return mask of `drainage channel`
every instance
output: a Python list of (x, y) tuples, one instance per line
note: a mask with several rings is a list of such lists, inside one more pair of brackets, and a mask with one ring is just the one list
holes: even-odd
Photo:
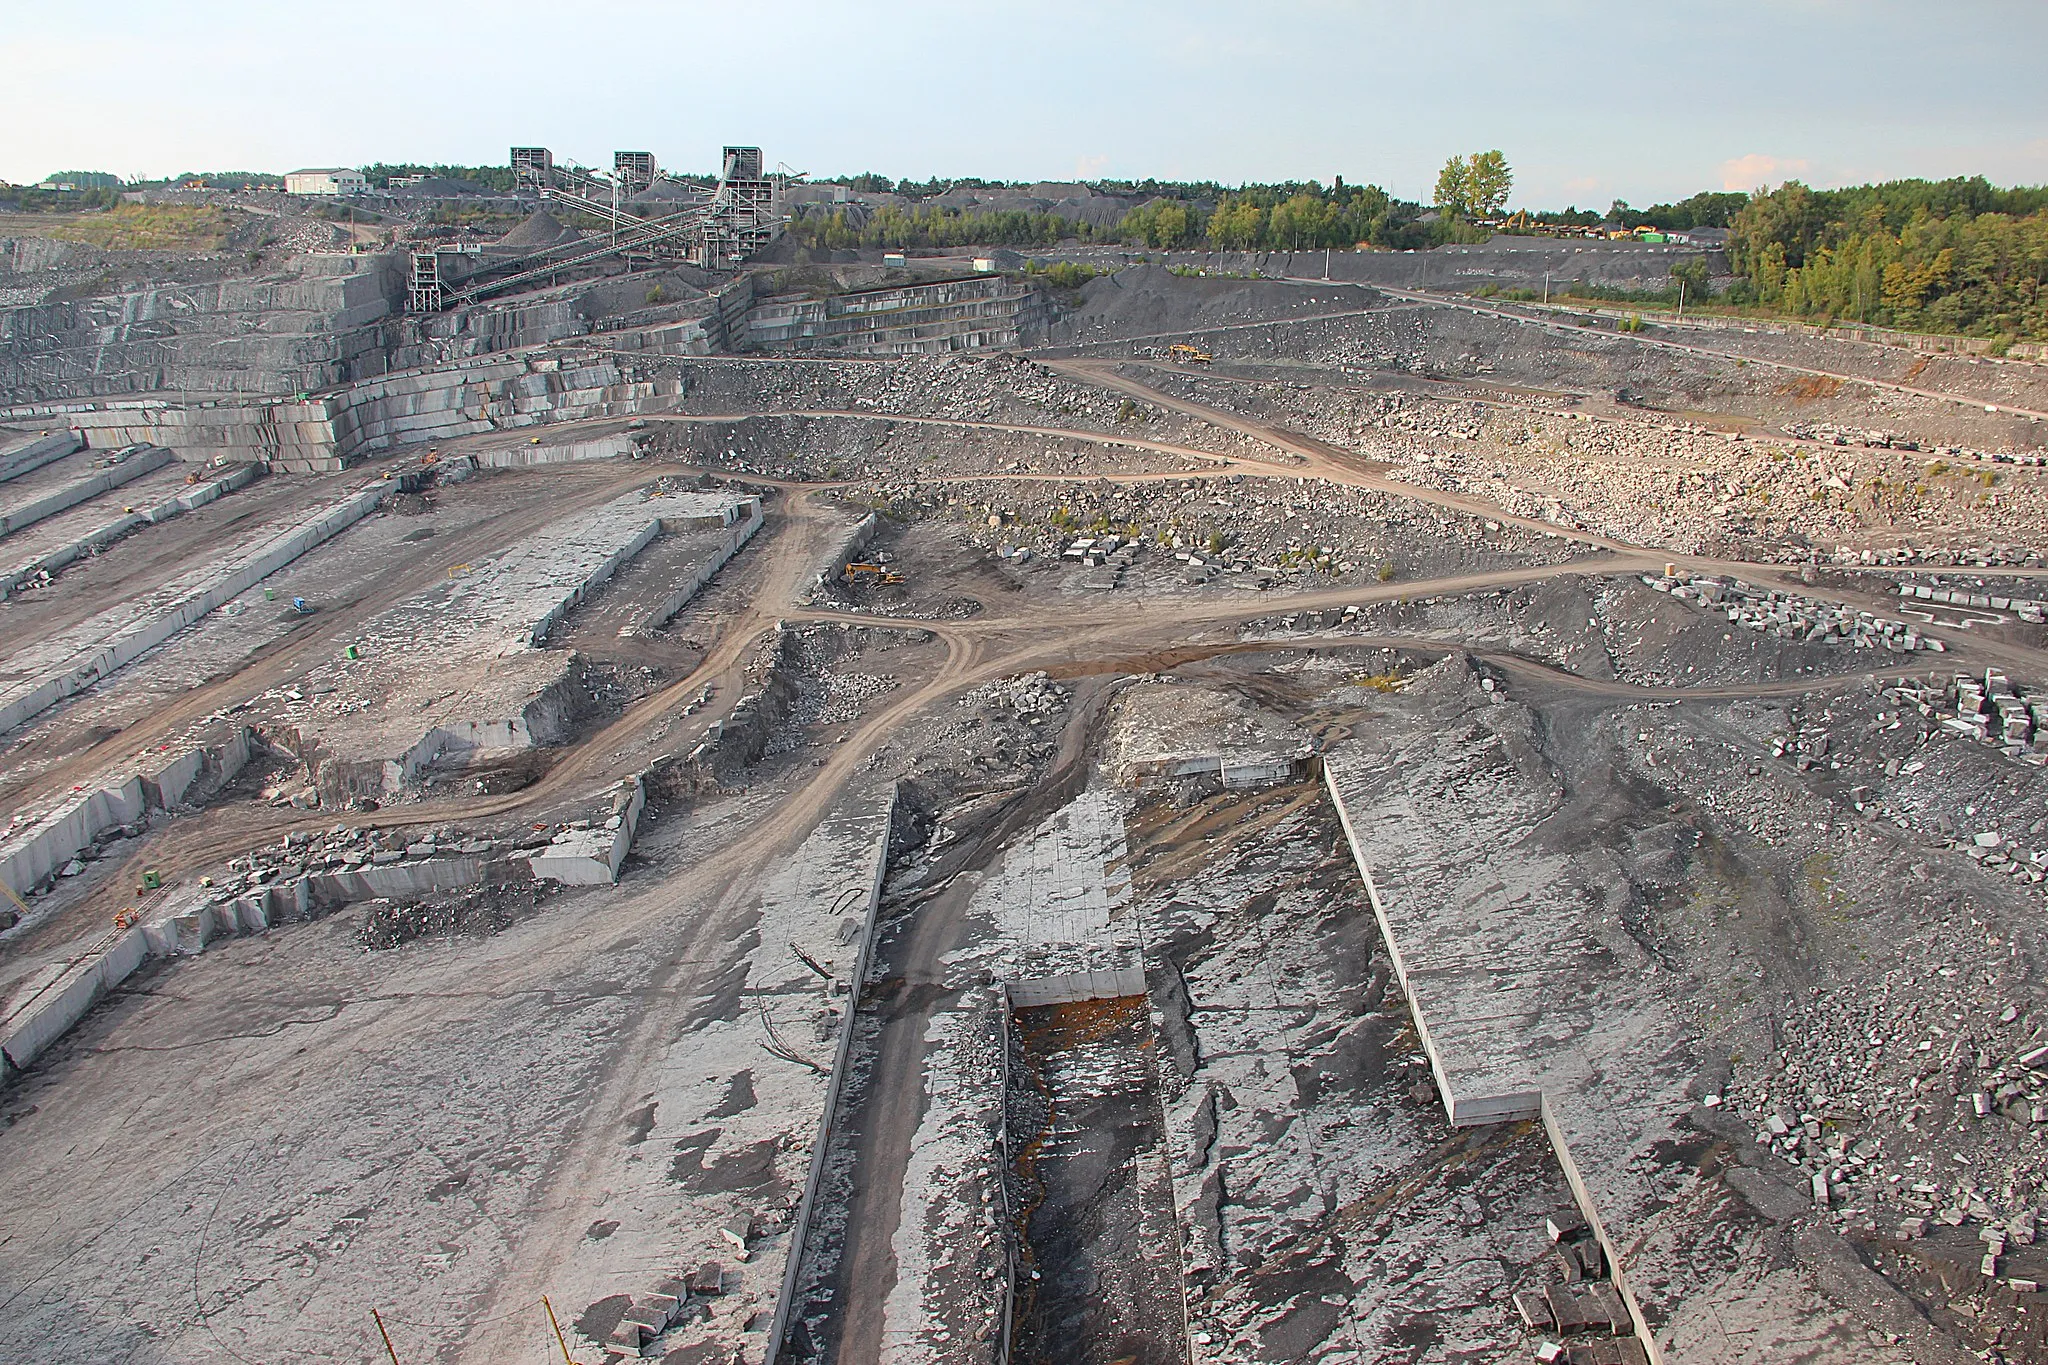
[(1189, 1359), (1180, 1249), (1165, 1139), (1165, 1118), (1156, 1073), (1157, 1040), (1145, 994), (1033, 1004), (1011, 997), (1006, 1134), (1014, 1277), (1007, 1359), (1021, 1365), (1183, 1365)]

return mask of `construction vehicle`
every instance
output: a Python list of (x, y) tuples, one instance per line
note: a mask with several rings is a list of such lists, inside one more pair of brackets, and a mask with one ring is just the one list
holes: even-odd
[(1186, 344), (1174, 344), (1169, 348), (1168, 359), (1175, 363), (1189, 363), (1208, 364), (1214, 359), (1212, 354), (1192, 345)]
[(905, 582), (903, 575), (880, 564), (862, 562), (847, 564), (844, 572), (848, 581), (857, 583), (863, 580), (885, 584), (900, 584)]

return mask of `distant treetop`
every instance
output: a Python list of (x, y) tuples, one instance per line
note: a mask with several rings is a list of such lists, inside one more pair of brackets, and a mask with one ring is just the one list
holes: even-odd
[(99, 189), (120, 188), (124, 182), (120, 176), (100, 171), (60, 171), (45, 177), (44, 183), (68, 183), (79, 189)]

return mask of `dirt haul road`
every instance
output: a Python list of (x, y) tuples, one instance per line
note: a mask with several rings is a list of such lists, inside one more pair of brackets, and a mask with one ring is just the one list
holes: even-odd
[[(586, 913), (542, 913), (507, 937), (389, 992), (372, 985), (289, 1002), (295, 1048), (282, 1067), (256, 1034), (215, 1038), (206, 1048), (93, 1060), (134, 1085), (134, 1107), (117, 1116), (104, 1105), (105, 1085), (48, 1088), (42, 1101), (96, 1162), (117, 1150), (123, 1168), (190, 1174), (203, 1162), (223, 1163), (253, 1191), (289, 1189), (300, 1176), (281, 1164), (309, 1115), (303, 1077), (357, 1078), (367, 1057), (382, 1069), (417, 1054), (425, 1039), (472, 1036), (480, 1021), (509, 1037), (525, 1026), (527, 1002), (569, 994), (613, 1019), (590, 1070), (577, 1078), (573, 1101), (550, 1114), (541, 1136), (494, 1139), (509, 1158), (533, 1159), (510, 1197), (487, 1215), (504, 1270), (439, 1338), (450, 1359), (482, 1363), (522, 1358), (534, 1339), (529, 1307), (559, 1283), (565, 1261), (596, 1218), (620, 1154), (620, 1120), (655, 1083), (670, 1041), (687, 1034), (755, 912), (748, 888), (861, 781), (861, 766), (915, 716), (977, 681), (1051, 663), (1067, 670), (1121, 670), (1144, 641), (1166, 649), (1183, 644), (1190, 625), (1227, 623), (1302, 603), (1392, 597), (1395, 587), (1375, 586), (1243, 603), (1202, 602), (1166, 609), (1135, 636), (1127, 608), (1068, 613), (1047, 606), (1000, 621), (904, 624), (933, 629), (946, 650), (940, 667), (859, 722), (821, 768), (763, 814), (672, 876), (631, 881)], [(651, 726), (699, 679), (744, 657), (782, 603), (793, 601), (830, 526), (798, 508), (771, 533), (766, 584), (755, 604), (727, 620), (693, 683), (649, 699), (621, 724)], [(55, 1266), (77, 1246), (137, 1233), (139, 1203), (61, 1198), (74, 1169), (19, 1169), (15, 1193), (49, 1200), (58, 1215), (24, 1233), (24, 1253)], [(1587, 571), (1577, 564), (1400, 585), (1401, 592), (1472, 590)], [(195, 1122), (157, 1122), (193, 1093), (208, 1094), (222, 1075), (235, 1076), (236, 1102)], [(1635, 689), (1552, 673), (1544, 681), (1603, 695), (1741, 695), (1751, 689)], [(565, 757), (562, 773), (603, 772), (622, 735), (613, 726)], [(531, 791), (508, 798), (424, 808), (403, 818), (444, 821), (460, 809), (508, 811), (546, 798)], [(610, 1000), (597, 991), (623, 950), (646, 967)], [(274, 1145), (247, 1148), (250, 1112), (279, 1127)], [(222, 1282), (224, 1248), (194, 1265), (196, 1286)], [(870, 615), (790, 611), (789, 616), (887, 625)], [(192, 854), (220, 858), (219, 830)], [(1646, 561), (1640, 557), (1599, 566), (1613, 572)], [(294, 821), (300, 828), (331, 824), (329, 818)], [(186, 990), (174, 974), (158, 990)]]
[[(1769, 566), (1668, 554), (1509, 514), (1487, 502), (1386, 480), (1371, 471), (1381, 466), (1327, 444), (1166, 393), (1118, 372), (1114, 361), (1050, 361), (1050, 368), (1256, 439), (1292, 462), (1285, 470), (1451, 509), (1614, 553), (1617, 558), (1427, 581), (1261, 597), (1255, 605), (1218, 602), (1177, 605), (1147, 613), (1157, 628), (1172, 632), (1295, 610), (1411, 597), (1488, 591), (1565, 575), (1656, 571), (1668, 562), (1701, 574), (1739, 574), (1813, 597), (1859, 607), (1884, 605), (1869, 594), (1801, 584)], [(611, 760), (621, 745), (661, 723), (706, 681), (721, 680), (730, 706), (740, 661), (775, 609), (759, 607), (718, 625), (717, 643), (693, 673), (634, 706), (618, 723), (572, 747), (542, 782), (518, 794), (474, 802), (436, 803), (375, 822), (396, 825), (490, 816), (540, 808), (581, 781), (613, 776)], [(72, 756), (18, 792), (55, 790), (216, 710), (225, 710), (297, 675), (310, 654), (330, 648), (335, 638), (417, 586), (409, 578), (344, 609), (229, 677), (188, 694), (137, 725)], [(193, 856), (254, 847), (289, 830), (318, 828), (331, 820), (294, 818), (275, 811), (215, 811), (192, 827), (164, 832), (142, 850), (158, 866), (182, 867)], [(1128, 613), (1119, 607), (1092, 611), (1047, 610), (1043, 616), (1011, 622), (987, 618), (964, 635), (1018, 629), (1042, 641), (1050, 625), (1071, 642), (1064, 653), (1021, 654), (1019, 667), (1087, 668), (1072, 632), (1109, 624), (1130, 643)], [(1135, 443), (1082, 431), (840, 410), (792, 410), (786, 415), (847, 416), (1071, 437), (1106, 446), (1135, 444), (1225, 466), (1280, 473), (1257, 462), (1161, 443)], [(767, 530), (773, 583), (757, 601), (793, 605), (802, 577), (822, 551), (810, 535), (785, 536), (773, 525)], [(437, 561), (457, 562), (540, 526), (561, 507), (503, 513), (443, 545)], [(2011, 669), (2041, 669), (2048, 653), (1936, 628), (1959, 664), (1973, 658)], [(121, 879), (34, 937), (56, 943), (124, 907)], [(646, 478), (636, 470), (597, 482), (577, 495), (571, 505), (592, 505)], [(816, 530), (819, 514), (804, 497), (790, 497), (785, 515)], [(1183, 472), (1116, 476), (1127, 483), (1187, 477)], [(985, 476), (943, 476), (946, 482), (974, 482)], [(730, 417), (661, 420), (730, 421)]]
[[(184, 871), (247, 851), (289, 832), (321, 829), (336, 823), (399, 827), (540, 811), (580, 788), (616, 779), (620, 750), (667, 720), (708, 681), (721, 683), (721, 699), (710, 720), (738, 700), (741, 662), (777, 619), (886, 623), (889, 618), (799, 607), (804, 579), (822, 554), (833, 528), (826, 514), (804, 497), (791, 497), (765, 528), (769, 558), (761, 593), (747, 609), (713, 623), (713, 641), (698, 669), (632, 706), (617, 722), (567, 747), (546, 776), (531, 787), (504, 796), (424, 803), (401, 810), (339, 817), (243, 807), (215, 808), (189, 823), (177, 822), (144, 842), (100, 892), (35, 931), (17, 949), (63, 943), (131, 904), (127, 866)], [(1409, 598), (1466, 595), (1532, 585), (1563, 577), (1625, 575), (1659, 571), (1668, 562), (1703, 575), (1733, 573), (1775, 580), (1765, 566), (1631, 549), (1614, 556), (1389, 584), (1368, 584), (1284, 594), (1155, 605), (1135, 626), (1128, 609), (1115, 604), (1079, 610), (1061, 605), (1035, 606), (1016, 616), (983, 616), (966, 623), (904, 622), (937, 633), (958, 655), (916, 695), (941, 696), (993, 678), (1042, 668), (1072, 676), (1098, 671), (1103, 662), (1187, 641), (1189, 631), (1296, 611), (1379, 603)], [(1987, 662), (2012, 671), (2048, 671), (2048, 652), (1937, 628), (1955, 667)], [(1869, 594), (1785, 581), (1780, 586), (1826, 601), (1862, 606)], [(285, 669), (264, 667), (255, 679), (265, 687), (292, 675)], [(261, 687), (238, 676), (220, 684), (251, 696)], [(1667, 694), (1727, 697), (1741, 692), (1676, 689)], [(1890, 660), (1869, 670), (1870, 675), (1900, 672), (1904, 665)], [(1333, 472), (1348, 483), (1361, 477), (1342, 469)], [(1643, 688), (1605, 694), (1643, 695)], [(178, 713), (206, 714), (182, 704)]]

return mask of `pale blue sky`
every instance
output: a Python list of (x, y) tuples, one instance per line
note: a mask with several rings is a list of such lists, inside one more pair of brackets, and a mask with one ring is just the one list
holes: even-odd
[(633, 0), (276, 4), (231, 0), (17, 4), (0, 35), (0, 178), (22, 183), (61, 169), (104, 169), (128, 175), (412, 160), (501, 164), (512, 142), (551, 145), (558, 155), (606, 165), (614, 148), (652, 149), (665, 165), (709, 171), (723, 142), (760, 143), (769, 157), (815, 173), (1061, 178), (1348, 179), (1421, 199), (1448, 153), (1501, 146), (1517, 172), (1516, 205), (1602, 207), (1799, 177), (1818, 184), (1982, 172), (2000, 184), (2048, 182), (2048, 4), (2040, 0), (1540, 0), (1455, 3), (1129, 1), (1092, 4), (637, 3)]

